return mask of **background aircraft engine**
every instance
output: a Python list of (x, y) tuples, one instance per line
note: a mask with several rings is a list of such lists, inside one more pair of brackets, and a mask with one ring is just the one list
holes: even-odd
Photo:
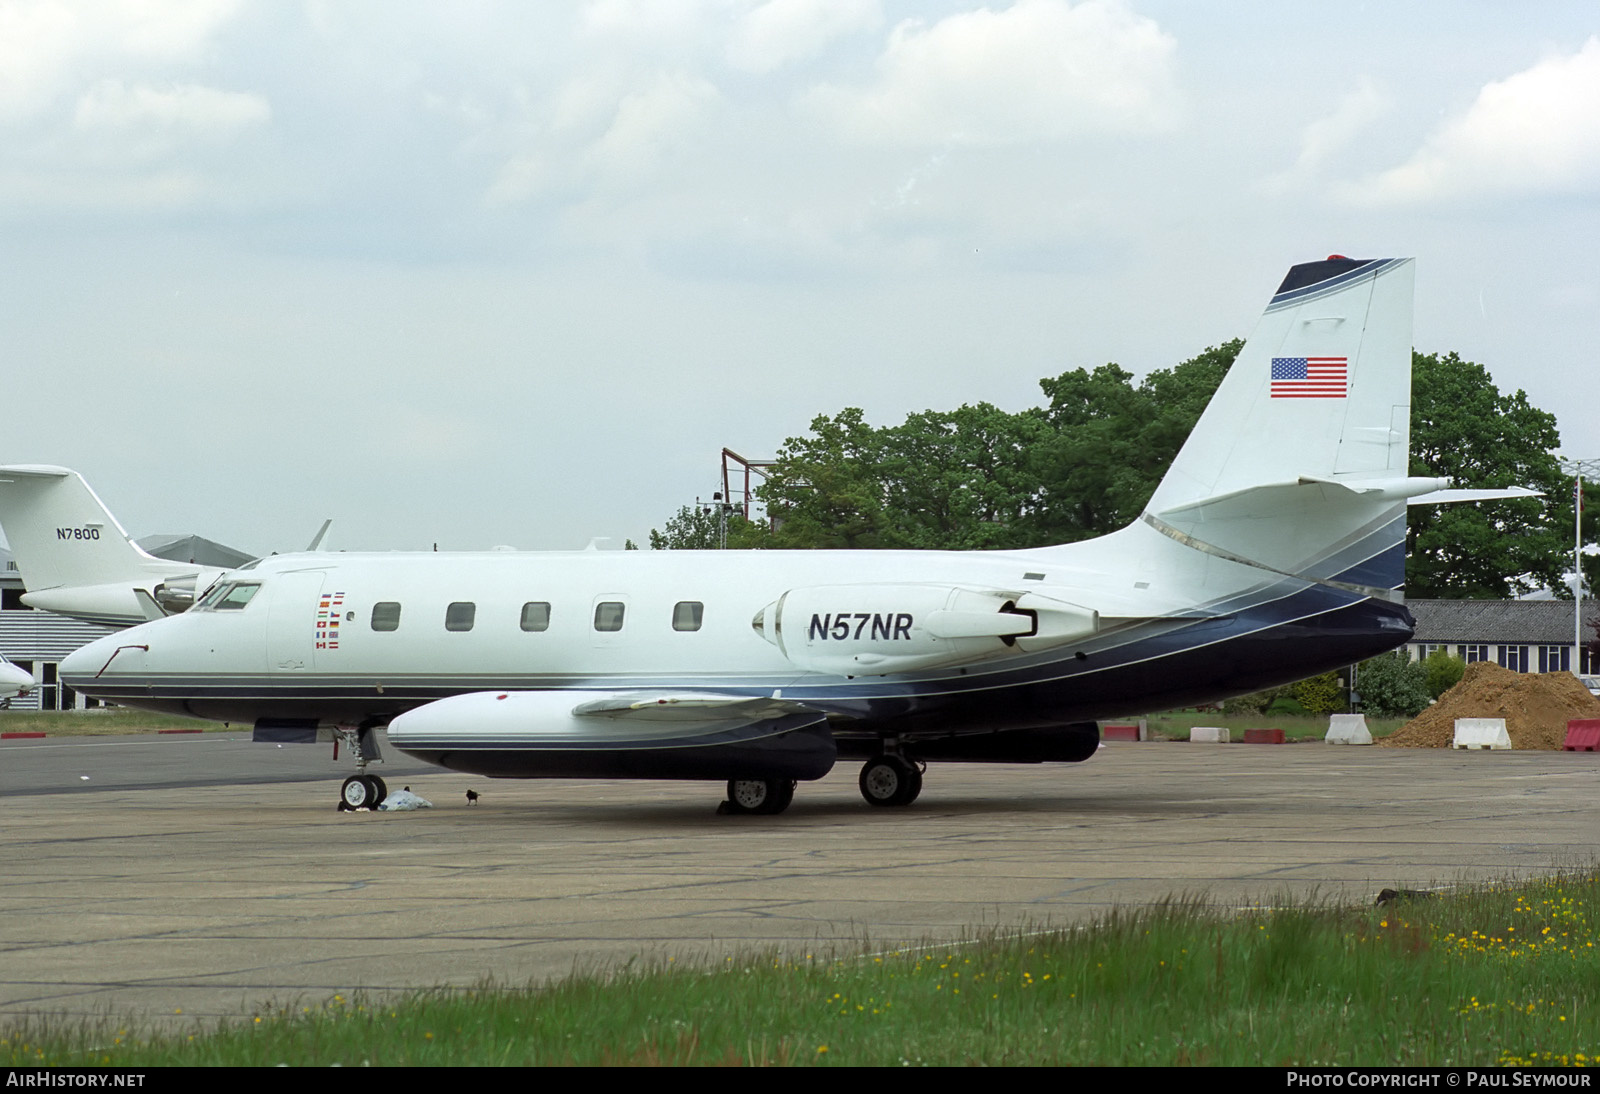
[(893, 584), (820, 586), (792, 589), (760, 612), (752, 622), (754, 629), (797, 665), (810, 671), (850, 676), (881, 675), (952, 666), (1061, 645), (1092, 635), (1100, 628), (1096, 611), (1036, 593), (937, 585)]
[[(198, 593), (205, 591), (199, 587), (200, 574), (169, 578), (154, 587), (151, 598), (168, 614), (176, 614), (186, 611), (193, 606)], [(208, 575), (205, 583), (209, 585), (212, 579)]]

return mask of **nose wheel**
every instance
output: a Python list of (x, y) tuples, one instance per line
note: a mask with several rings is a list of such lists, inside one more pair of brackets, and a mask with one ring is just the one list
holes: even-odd
[(380, 777), (371, 775), (356, 775), (347, 779), (342, 786), (338, 811), (355, 811), (361, 809), (376, 809), (387, 796), (387, 786)]
[(922, 788), (922, 771), (917, 765), (901, 756), (893, 754), (880, 754), (867, 761), (860, 774), (859, 785), (863, 797), (870, 805), (886, 807), (908, 805), (918, 797)]

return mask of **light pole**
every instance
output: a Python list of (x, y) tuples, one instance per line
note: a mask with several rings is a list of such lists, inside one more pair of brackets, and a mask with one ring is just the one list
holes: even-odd
[(1575, 506), (1575, 541), (1574, 562), (1575, 568), (1574, 591), (1575, 604), (1574, 629), (1575, 638), (1573, 671), (1576, 676), (1582, 672), (1582, 651), (1584, 646), (1582, 632), (1582, 602), (1583, 598), (1582, 545), (1581, 521), (1582, 517), (1582, 487), (1585, 474), (1592, 479), (1600, 475), (1600, 459), (1559, 459), (1559, 464), (1563, 472), (1575, 476), (1574, 502)]

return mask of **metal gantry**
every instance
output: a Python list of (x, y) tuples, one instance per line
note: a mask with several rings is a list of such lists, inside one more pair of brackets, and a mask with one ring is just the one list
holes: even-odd
[(1581, 671), (1584, 644), (1582, 630), (1583, 574), (1582, 567), (1582, 536), (1581, 527), (1583, 503), (1582, 489), (1585, 475), (1592, 479), (1600, 476), (1600, 459), (1563, 459), (1558, 460), (1562, 471), (1575, 477), (1574, 498), (1575, 517), (1574, 582), (1575, 611), (1574, 618), (1574, 672)]

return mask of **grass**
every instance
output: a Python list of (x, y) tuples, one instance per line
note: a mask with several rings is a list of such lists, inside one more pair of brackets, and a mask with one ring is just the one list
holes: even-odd
[[(1222, 726), (1230, 729), (1232, 741), (1239, 742), (1246, 728), (1282, 728), (1288, 741), (1321, 741), (1326, 734), (1329, 724), (1329, 716), (1282, 712), (1255, 714), (1241, 713), (1205, 712), (1185, 708), (1148, 716), (1148, 722), (1153, 738), (1158, 739), (1187, 741), (1191, 729), (1196, 726)], [(1366, 716), (1367, 727), (1375, 739), (1391, 735), (1408, 722), (1407, 718), (1381, 718), (1370, 714)], [(1136, 722), (1136, 718), (1105, 720), (1112, 723)]]
[(117, 707), (83, 711), (55, 711), (51, 712), (0, 710), (0, 732), (43, 732), (53, 737), (148, 734), (166, 729), (201, 730), (222, 730), (227, 728), (221, 723), (170, 714), (149, 712)]
[(130, 1025), (29, 1023), (0, 1030), (0, 1062), (14, 1066), (598, 1064), (962, 1065), (979, 1064), (1458, 1066), (1591, 1064), (1600, 1050), (1600, 959), (1590, 938), (1600, 919), (1600, 873), (1592, 872), (1487, 888), (1385, 908), (1342, 908), (1311, 904), (1232, 915), (1213, 914), (1192, 900), (1110, 916), (1090, 927), (854, 956), (746, 954), (680, 968), (671, 960), (524, 989), (436, 990), (391, 1000), (339, 996), (313, 1005), (276, 1006), (207, 1034), (139, 1033)]

